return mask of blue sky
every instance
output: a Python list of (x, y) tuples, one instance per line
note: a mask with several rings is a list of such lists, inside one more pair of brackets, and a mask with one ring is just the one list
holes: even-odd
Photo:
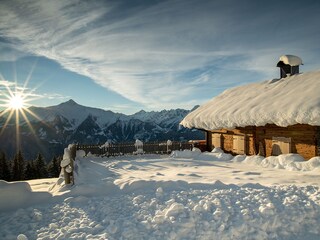
[(6, 92), (5, 86), (22, 89), (37, 98), (29, 103), (36, 106), (47, 106), (59, 104), (71, 98), (80, 104), (125, 113), (133, 113), (143, 109), (148, 111), (177, 108), (191, 109), (194, 105), (201, 104), (230, 87), (279, 77), (279, 71), (275, 66), (281, 54), (291, 54), (300, 56), (305, 64), (301, 68), (302, 72), (320, 70), (320, 13), (320, 1), (315, 0), (297, 1), (242, 1), (232, 0), (210, 1), (192, 0), (144, 1), (140, 0), (122, 1), (72, 1), (1, 0), (0, 5), (0, 82), (1, 98)]

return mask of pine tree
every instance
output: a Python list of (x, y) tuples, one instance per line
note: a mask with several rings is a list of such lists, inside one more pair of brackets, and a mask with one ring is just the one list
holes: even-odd
[(34, 163), (33, 161), (28, 161), (25, 169), (25, 179), (28, 180), (35, 179), (37, 176), (35, 168)]
[(13, 181), (17, 181), (24, 180), (25, 164), (24, 159), (20, 150), (19, 151), (15, 156), (13, 161), (12, 172), (12, 179)]
[(55, 157), (54, 156), (52, 160), (48, 165), (48, 177), (59, 177), (60, 171), (60, 161)]
[(11, 179), (11, 175), (10, 171), (9, 164), (3, 151), (2, 153), (1, 151), (0, 156), (0, 179), (7, 181), (10, 181)]
[(13, 181), (12, 168), (13, 164), (12, 160), (8, 160), (7, 164), (8, 162), (8, 166), (10, 178), (10, 181)]
[(45, 162), (43, 156), (39, 153), (37, 156), (37, 157), (34, 164), (35, 166), (35, 172), (36, 170), (35, 174), (36, 178), (47, 178), (48, 176), (48, 174)]

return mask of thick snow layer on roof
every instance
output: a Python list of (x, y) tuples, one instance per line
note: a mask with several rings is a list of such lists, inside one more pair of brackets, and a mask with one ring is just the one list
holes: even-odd
[(263, 126), (267, 124), (274, 124), (284, 127), (296, 124), (307, 124), (316, 126), (320, 126), (320, 71), (294, 75), (283, 79), (276, 79), (242, 86), (227, 90), (220, 95), (214, 98), (186, 116), (181, 122), (182, 125), (189, 128), (196, 128), (208, 130), (219, 129), (225, 128), (230, 129), (237, 127), (254, 126)]
[(302, 64), (302, 60), (298, 56), (290, 55), (282, 55), (279, 60), (280, 61), (281, 61), (285, 64), (287, 64), (291, 66), (297, 66)]

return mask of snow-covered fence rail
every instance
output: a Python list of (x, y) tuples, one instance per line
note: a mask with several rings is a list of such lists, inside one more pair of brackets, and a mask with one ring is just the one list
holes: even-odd
[(90, 153), (95, 155), (114, 156), (125, 155), (145, 153), (146, 154), (168, 154), (176, 150), (183, 150), (187, 149), (191, 150), (195, 145), (197, 143), (191, 142), (175, 142), (169, 140), (165, 142), (151, 142), (143, 143), (143, 146), (137, 145), (137, 142), (127, 143), (106, 143), (102, 145), (101, 144), (97, 145), (87, 145), (77, 144), (77, 150), (84, 150), (86, 154)]

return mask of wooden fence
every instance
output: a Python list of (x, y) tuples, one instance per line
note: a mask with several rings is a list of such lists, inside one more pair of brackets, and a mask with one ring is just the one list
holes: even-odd
[(173, 151), (178, 150), (186, 150), (184, 149), (192, 150), (193, 147), (197, 147), (197, 142), (173, 142), (151, 142), (143, 143), (143, 145), (138, 144), (133, 142), (131, 143), (120, 143), (112, 144), (110, 143), (102, 145), (83, 145), (79, 144), (76, 146), (78, 150), (84, 150), (86, 154), (90, 153), (95, 155), (104, 156), (117, 156), (121, 155), (142, 154), (169, 154)]

